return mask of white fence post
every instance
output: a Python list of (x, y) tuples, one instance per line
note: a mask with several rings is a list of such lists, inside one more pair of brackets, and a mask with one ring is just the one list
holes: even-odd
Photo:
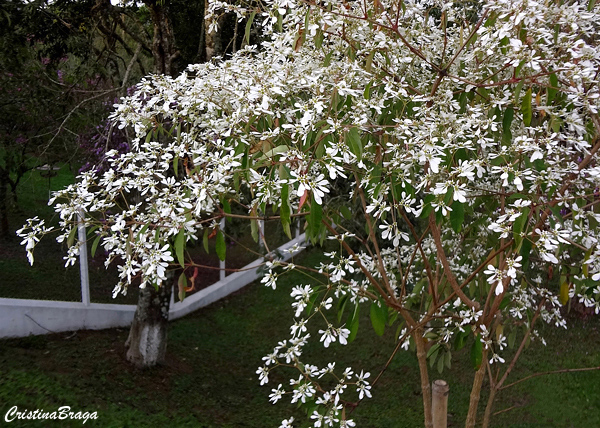
[(81, 208), (78, 212), (78, 224), (79, 256), (82, 301), (86, 306), (90, 306), (89, 277), (86, 231), (84, 219), (85, 215)]
[[(220, 259), (219, 266), (220, 270), (219, 273), (219, 277), (221, 281), (225, 279), (226, 275), (226, 270), (225, 272), (226, 264), (225, 260), (221, 261)], [(220, 221), (220, 226), (219, 226), (222, 233), (224, 234), (226, 221), (224, 216)]]

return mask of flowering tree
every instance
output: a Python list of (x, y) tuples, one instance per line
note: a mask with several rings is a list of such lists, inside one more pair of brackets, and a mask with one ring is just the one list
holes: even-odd
[[(248, 206), (248, 219), (254, 223), (271, 206), (288, 232), (293, 216), (305, 218), (307, 236), (314, 242), (330, 239), (339, 241), (339, 250), (326, 254), (330, 261), (311, 268), (269, 260), (263, 284), (276, 288), (279, 276), (292, 269), (310, 269), (323, 273), (323, 283), (299, 284), (291, 290), (295, 320), (287, 337), (268, 354), (258, 372), (261, 384), (267, 384), (272, 370), (292, 370), (289, 386), (278, 385), (270, 395), (272, 403), (287, 397), (306, 406), (313, 426), (355, 426), (347, 411), (372, 394), (371, 376), (358, 368), (318, 367), (303, 359), (303, 348), (312, 338), (307, 329), (313, 324), (325, 349), (350, 343), (357, 334), (359, 308), (367, 305), (376, 334), (393, 324), (398, 330), (396, 351), (415, 350), (421, 377), (425, 426), (432, 427), (428, 364), (449, 367), (453, 351), (470, 345), (474, 376), (466, 427), (474, 427), (485, 372), (490, 372), (490, 393), (482, 424), (488, 426), (495, 395), (504, 384), (527, 342), (542, 339), (534, 326), (538, 320), (565, 328), (560, 306), (572, 297), (600, 313), (600, 254), (597, 206), (600, 170), (597, 164), (600, 128), (598, 91), (600, 8), (591, 3), (506, 0), (474, 3), (402, 0), (336, 1), (272, 0), (235, 7), (225, 2), (212, 1), (208, 17), (217, 17), (221, 10), (232, 10), (260, 26), (264, 42), (260, 49), (248, 45), (227, 61), (192, 66), (180, 77), (150, 76), (139, 84), (137, 93), (123, 100), (112, 116), (122, 127), (133, 126), (136, 136), (130, 154), (114, 155), (107, 173), (82, 173), (79, 182), (54, 195), (62, 221), (58, 240), (72, 238), (76, 210), (86, 210), (88, 227), (118, 265), (121, 279), (114, 292), (124, 291), (134, 277), (142, 277), (142, 286), (163, 286), (170, 268), (192, 264), (184, 248), (229, 215), (232, 201)], [(30, 255), (45, 226), (32, 220), (20, 233)], [(347, 230), (344, 218), (363, 220), (363, 230)], [(66, 264), (74, 263), (79, 248), (71, 239)], [(549, 268), (560, 281), (546, 281)], [(507, 346), (516, 347), (507, 363)], [(327, 204), (334, 192), (337, 204)]]

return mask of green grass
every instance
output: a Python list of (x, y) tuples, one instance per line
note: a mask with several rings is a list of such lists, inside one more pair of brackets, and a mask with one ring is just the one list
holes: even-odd
[[(136, 370), (124, 361), (124, 343), (128, 332), (122, 329), (64, 334), (0, 341), (0, 417), (15, 404), (21, 409), (53, 409), (68, 404), (73, 410), (98, 411), (99, 420), (88, 420), (85, 426), (116, 427), (277, 427), (282, 419), (293, 415), (298, 420), (305, 421), (302, 412), (285, 400), (273, 406), (267, 401), (270, 389), (288, 380), (284, 371), (274, 372), (268, 385), (260, 388), (255, 372), (265, 354), (269, 353), (279, 340), (288, 337), (292, 314), (289, 286), (307, 281), (305, 276), (294, 273), (283, 277), (276, 291), (255, 284), (185, 318), (171, 323), (169, 334), (168, 360), (165, 366), (149, 370)], [(553, 374), (528, 380), (500, 394), (495, 406), (495, 411), (517, 406), (494, 419), (494, 427), (600, 427), (600, 371), (581, 373)], [(373, 388), (373, 399), (364, 401), (353, 414), (360, 427), (375, 428), (422, 427), (422, 407), (418, 374), (414, 354), (402, 351), (395, 358), (379, 384)], [(548, 330), (548, 347), (532, 346), (526, 350), (510, 379), (516, 380), (535, 372), (589, 366), (600, 366), (600, 323), (596, 317), (588, 321), (572, 320), (570, 331)], [(334, 343), (327, 351), (317, 344), (306, 349), (307, 360), (321, 366), (334, 360), (342, 370), (346, 366), (371, 371), (373, 378), (385, 362), (394, 346), (394, 328), (390, 328), (382, 338), (372, 332), (367, 311), (363, 311), (358, 338), (346, 348)], [(444, 377), (450, 384), (449, 415), (450, 426), (463, 426), (466, 414), (473, 372), (468, 362), (468, 349), (455, 354), (452, 370), (441, 375), (432, 371), (432, 379)], [(10, 426), (20, 427), (51, 426), (80, 426), (81, 422), (51, 425), (40, 421), (14, 421)], [(303, 258), (302, 263), (314, 264), (319, 260), (318, 252), (309, 252)]]

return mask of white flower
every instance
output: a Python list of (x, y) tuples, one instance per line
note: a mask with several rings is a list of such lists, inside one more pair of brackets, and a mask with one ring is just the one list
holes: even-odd
[(282, 384), (279, 384), (277, 388), (276, 389), (272, 389), (272, 393), (269, 396), (269, 401), (270, 401), (274, 404), (281, 399), (283, 395), (285, 392), (282, 388)]
[(320, 341), (324, 343), (323, 344), (325, 348), (329, 347), (330, 343), (335, 342), (336, 338), (335, 337), (335, 331), (331, 325), (330, 324), (326, 330), (319, 330), (319, 334), (321, 334), (322, 335)]
[(293, 423), (295, 418), (291, 417), (288, 419), (286, 419), (282, 420), (281, 425), (280, 424), (279, 428), (293, 428), (292, 422)]
[(260, 384), (261, 386), (267, 383), (268, 383), (268, 377), (269, 371), (267, 367), (265, 366), (261, 367), (255, 373), (259, 375)]
[(371, 387), (365, 379), (371, 377), (369, 372), (364, 373), (361, 369), (361, 373), (357, 377), (356, 387), (359, 394), (359, 399), (362, 400), (364, 396), (371, 398), (372, 396), (370, 392)]
[(323, 174), (319, 174), (316, 178), (312, 178), (308, 173), (299, 173), (295, 171), (290, 172), (296, 179), (289, 182), (293, 182), (297, 181), (299, 184), (297, 194), (299, 197), (303, 196), (306, 191), (312, 191), (312, 193), (316, 203), (320, 205), (322, 204), (322, 199), (326, 193), (329, 193), (328, 183)]
[(520, 261), (522, 260), (522, 256), (518, 256), (515, 258), (507, 258), (506, 263), (508, 268), (507, 272), (507, 276), (508, 276), (514, 279), (516, 278), (516, 272), (517, 268), (521, 267)]
[(291, 403), (295, 403), (299, 401), (306, 404), (306, 400), (310, 398), (315, 394), (316, 390), (314, 386), (310, 382), (298, 383), (303, 378), (302, 377), (297, 381), (293, 381), (298, 386), (293, 390)]
[(492, 357), (489, 361), (490, 364), (492, 364), (495, 362), (505, 363), (505, 360), (497, 354), (493, 352)]

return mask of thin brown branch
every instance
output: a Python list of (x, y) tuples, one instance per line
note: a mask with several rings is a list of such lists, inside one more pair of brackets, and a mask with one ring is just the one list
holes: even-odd
[(501, 390), (506, 389), (525, 381), (535, 377), (551, 374), (567, 373), (576, 372), (580, 372), (600, 370), (600, 366), (595, 367), (579, 368), (569, 369), (565, 369), (550, 371), (535, 373), (512, 383), (506, 385), (498, 389)]
[(432, 212), (429, 217), (429, 223), (431, 232), (436, 246), (438, 259), (444, 270), (444, 274), (451, 286), (453, 290), (463, 303), (470, 307), (480, 310), (480, 306), (479, 302), (471, 300), (462, 290), (459, 286), (456, 277), (452, 271), (446, 255), (443, 248), (443, 244), (441, 238), (441, 233), (439, 227), (437, 226), (434, 213)]
[(524, 336), (518, 349), (509, 366), (504, 374), (500, 380), (496, 385), (496, 390), (501, 390), (503, 385), (510, 373), (513, 369), (524, 348), (536, 322), (540, 314), (541, 309), (545, 303), (545, 297), (540, 302), (536, 311), (531, 321), (529, 328)]

